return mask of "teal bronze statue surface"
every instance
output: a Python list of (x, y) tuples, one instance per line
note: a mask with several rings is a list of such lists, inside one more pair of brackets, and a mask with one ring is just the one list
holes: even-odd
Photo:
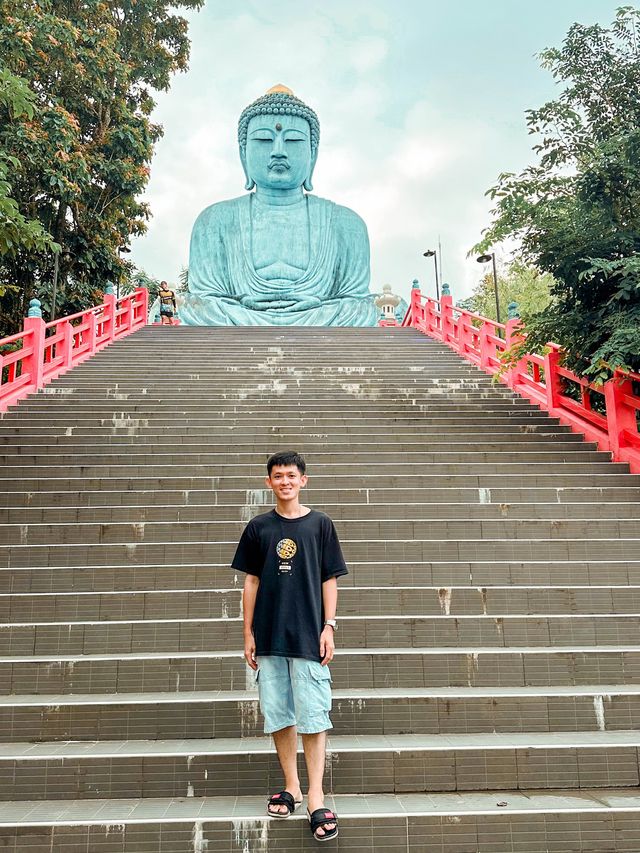
[(247, 195), (210, 205), (197, 217), (191, 237), (188, 293), (183, 296), (179, 309), (182, 322), (191, 325), (283, 325), (376, 326), (379, 313), (369, 292), (369, 244), (366, 226), (360, 217), (350, 209), (310, 194), (319, 141), (319, 124), (316, 114), (287, 88), (278, 85), (243, 111), (238, 128), (240, 155), (246, 178)]

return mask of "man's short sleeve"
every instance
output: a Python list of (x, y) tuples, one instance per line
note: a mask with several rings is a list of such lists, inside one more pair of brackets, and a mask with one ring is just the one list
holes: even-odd
[(251, 521), (245, 528), (242, 534), (231, 564), (233, 568), (246, 573), (260, 577), (262, 571), (264, 559), (260, 549), (257, 535), (254, 524)]
[(321, 578), (323, 582), (331, 578), (346, 575), (348, 571), (342, 552), (338, 536), (333, 523), (329, 517), (325, 517), (323, 525), (322, 550)]

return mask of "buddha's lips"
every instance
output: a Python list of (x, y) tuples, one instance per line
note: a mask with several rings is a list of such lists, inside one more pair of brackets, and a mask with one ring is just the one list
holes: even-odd
[(290, 166), (287, 162), (283, 161), (276, 161), (269, 163), (268, 170), (279, 169), (285, 169), (289, 170)]

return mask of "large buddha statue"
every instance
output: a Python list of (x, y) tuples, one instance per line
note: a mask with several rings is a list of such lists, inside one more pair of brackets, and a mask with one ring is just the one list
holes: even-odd
[(238, 131), (240, 156), (246, 177), (247, 195), (210, 205), (198, 217), (192, 231), (189, 266), (189, 290), (179, 305), (180, 320), (189, 325), (316, 325), (371, 326), (377, 323), (378, 313), (369, 290), (369, 245), (366, 225), (354, 211), (310, 194), (319, 141), (319, 123), (315, 112), (282, 86), (277, 86), (242, 111)]

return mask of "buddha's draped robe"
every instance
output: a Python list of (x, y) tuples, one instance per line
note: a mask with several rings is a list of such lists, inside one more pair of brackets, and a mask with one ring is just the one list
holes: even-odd
[(378, 313), (369, 290), (369, 243), (365, 223), (351, 210), (313, 195), (307, 195), (309, 230), (309, 268), (295, 281), (281, 279), (265, 280), (257, 274), (252, 260), (251, 231), (252, 193), (237, 198), (211, 205), (200, 214), (194, 226), (191, 239), (189, 267), (189, 292), (182, 298), (179, 313), (182, 322), (188, 325), (311, 325), (372, 326), (377, 324)]

